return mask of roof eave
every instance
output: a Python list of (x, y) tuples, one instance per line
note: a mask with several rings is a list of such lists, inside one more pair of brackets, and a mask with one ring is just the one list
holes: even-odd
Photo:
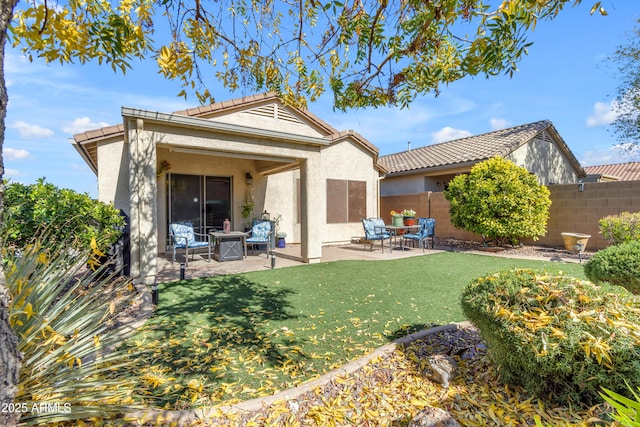
[(390, 172), (386, 175), (390, 177), (395, 176), (401, 176), (408, 175), (429, 173), (433, 172), (446, 171), (452, 173), (457, 173), (453, 171), (461, 169), (470, 169), (474, 165), (481, 161), (485, 160), (487, 159), (478, 159), (480, 160), (475, 160), (457, 163), (419, 168), (409, 170), (394, 172)]
[(73, 146), (96, 176), (98, 175), (97, 166), (91, 157), (86, 150), (84, 145), (74, 140), (72, 142)]

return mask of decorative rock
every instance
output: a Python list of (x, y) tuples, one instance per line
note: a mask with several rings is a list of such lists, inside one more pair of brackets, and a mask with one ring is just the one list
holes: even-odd
[(440, 354), (436, 354), (428, 358), (429, 364), (429, 368), (427, 375), (430, 379), (441, 384), (445, 388), (449, 388), (449, 383), (454, 377), (457, 371), (457, 364), (454, 359), (446, 355)]
[(442, 409), (433, 407), (427, 407), (422, 410), (409, 422), (408, 427), (460, 427), (460, 424), (446, 411)]

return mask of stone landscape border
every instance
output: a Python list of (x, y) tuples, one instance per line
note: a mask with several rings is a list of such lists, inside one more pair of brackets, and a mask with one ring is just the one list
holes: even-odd
[(249, 412), (255, 412), (266, 408), (280, 401), (293, 400), (318, 387), (327, 385), (336, 378), (356, 372), (376, 358), (388, 356), (400, 348), (406, 347), (414, 342), (446, 331), (467, 328), (472, 324), (468, 321), (463, 321), (422, 330), (395, 340), (378, 348), (371, 353), (323, 375), (318, 378), (304, 383), (298, 386), (278, 392), (274, 394), (245, 401), (234, 404), (180, 411), (150, 409), (131, 413), (127, 416), (142, 422), (174, 423), (178, 425), (187, 425), (199, 421), (203, 421), (226, 414)]

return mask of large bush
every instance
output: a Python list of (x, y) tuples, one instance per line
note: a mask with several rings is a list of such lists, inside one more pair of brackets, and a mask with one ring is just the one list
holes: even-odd
[(593, 255), (585, 265), (584, 270), (588, 279), (596, 283), (608, 282), (608, 283), (621, 286), (636, 294), (640, 293), (640, 241), (635, 240), (612, 246), (600, 251)]
[(618, 244), (631, 241), (640, 241), (640, 212), (631, 213), (629, 212), (623, 212), (617, 215), (611, 215), (601, 218), (599, 222), (600, 231), (603, 236), (614, 244)]
[(3, 223), (6, 244), (23, 247), (32, 242), (37, 235), (46, 234), (48, 246), (54, 246), (60, 244), (68, 245), (77, 242), (84, 249), (88, 250), (92, 241), (97, 241), (100, 249), (104, 250), (119, 237), (123, 219), (119, 212), (113, 206), (92, 199), (86, 194), (81, 194), (68, 189), (61, 189), (41, 179), (34, 184), (8, 183), (5, 188)]
[(492, 274), (474, 281), (463, 290), (461, 302), (464, 313), (479, 329), (488, 346), (489, 354), (505, 383), (520, 385), (541, 398), (564, 404), (594, 404), (599, 402), (602, 388), (624, 393), (626, 389), (625, 380), (633, 387), (640, 386), (640, 314), (636, 297), (621, 288), (607, 285), (599, 286), (592, 283), (565, 276), (549, 276), (544, 273), (527, 270), (516, 270)]
[(500, 157), (495, 157), (486, 161), (476, 164), (468, 174), (456, 176), (449, 184), (444, 196), (450, 201), (450, 217), (454, 226), (482, 235), (486, 239), (492, 239), (501, 245), (506, 239), (514, 242), (526, 237), (536, 239), (545, 233), (551, 202), (549, 196), (549, 190), (538, 182), (536, 177), (523, 168)]

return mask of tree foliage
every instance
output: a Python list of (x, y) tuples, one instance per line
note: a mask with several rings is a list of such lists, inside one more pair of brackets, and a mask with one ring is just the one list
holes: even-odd
[[(438, 91), (440, 86), (470, 75), (513, 74), (530, 44), (526, 38), (539, 21), (553, 19), (565, 6), (580, 4), (581, 0), (532, 1), (520, 0), (493, 2), (486, 0), (399, 1), (377, 0), (304, 0), (296, 2), (269, 0), (236, 0), (232, 2), (122, 0), (118, 2), (68, 1), (56, 4), (32, 0), (21, 3), (16, 10), (10, 35), (14, 45), (21, 45), (27, 54), (40, 56), (49, 61), (69, 62), (76, 60), (84, 62), (94, 58), (124, 72), (134, 58), (152, 57), (165, 77), (179, 80), (183, 87), (182, 95), (194, 90), (201, 102), (212, 102), (213, 94), (206, 88), (211, 75), (231, 90), (244, 87), (251, 91), (274, 91), (294, 104), (316, 99), (327, 89), (334, 93), (335, 107), (342, 108), (397, 104), (405, 106), (417, 95)], [(598, 1), (590, 10), (606, 14)]]
[(91, 248), (92, 241), (98, 242), (97, 250), (105, 251), (120, 235), (123, 219), (118, 210), (112, 206), (92, 199), (86, 194), (81, 194), (69, 189), (61, 189), (40, 179), (34, 184), (8, 183), (5, 189), (5, 205), (4, 220), (2, 225), (6, 240), (5, 244), (24, 247), (44, 233), (47, 237), (47, 244), (52, 247), (62, 244), (68, 245), (77, 243), (87, 251)]
[(549, 190), (538, 182), (536, 177), (523, 168), (501, 157), (495, 157), (475, 165), (468, 174), (456, 176), (449, 184), (444, 196), (450, 201), (450, 214), (453, 225), (481, 235), (485, 238), (495, 239), (500, 245), (506, 238), (514, 242), (526, 237), (535, 239), (546, 232), (546, 223), (548, 219), (550, 205)]
[(640, 20), (639, 18), (627, 45), (619, 46), (611, 59), (618, 65), (619, 75), (621, 79), (616, 99), (612, 105), (617, 118), (612, 122), (612, 126), (622, 147), (631, 151), (638, 148), (640, 144)]

